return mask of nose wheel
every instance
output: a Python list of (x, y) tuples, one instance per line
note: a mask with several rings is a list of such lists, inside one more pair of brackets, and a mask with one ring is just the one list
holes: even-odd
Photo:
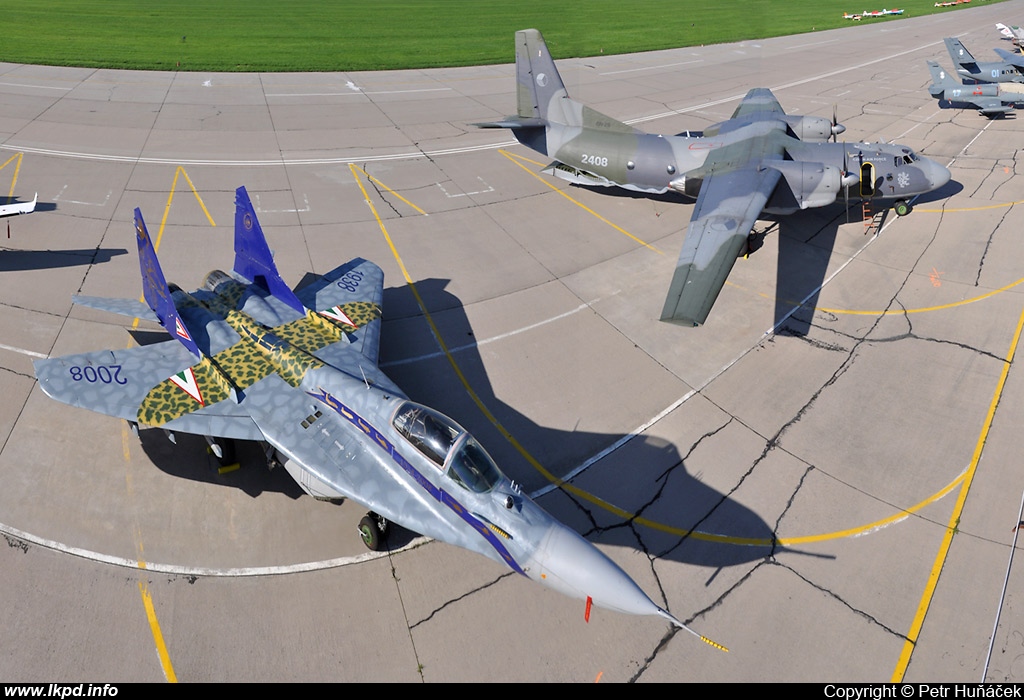
[(389, 527), (389, 521), (381, 516), (373, 512), (368, 512), (360, 521), (358, 527), (359, 534), (365, 546), (372, 551), (379, 551), (386, 539)]
[(910, 213), (911, 209), (910, 205), (907, 201), (903, 200), (897, 200), (895, 203), (893, 208), (896, 214), (901, 217), (906, 215)]

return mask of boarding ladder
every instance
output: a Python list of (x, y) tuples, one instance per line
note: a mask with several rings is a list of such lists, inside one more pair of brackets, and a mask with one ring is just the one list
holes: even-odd
[(874, 235), (878, 233), (882, 221), (884, 217), (884, 209), (876, 212), (874, 210), (870, 199), (864, 199), (862, 202), (863, 221), (865, 226), (865, 235)]

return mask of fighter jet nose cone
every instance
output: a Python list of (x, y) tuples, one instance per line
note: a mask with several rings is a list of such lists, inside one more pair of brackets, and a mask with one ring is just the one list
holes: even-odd
[(662, 611), (623, 570), (593, 545), (572, 530), (559, 523), (554, 523), (544, 537), (528, 564), (530, 577), (539, 582), (566, 595), (580, 599), (590, 597), (595, 605), (602, 608), (634, 615), (659, 615)]

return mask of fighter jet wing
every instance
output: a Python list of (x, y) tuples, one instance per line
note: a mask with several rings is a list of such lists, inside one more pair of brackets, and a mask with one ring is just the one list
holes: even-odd
[(752, 166), (711, 176), (704, 180), (689, 226), (660, 320), (695, 325), (704, 323), (750, 233), (752, 228), (782, 176), (776, 168)]
[(380, 323), (370, 323), (373, 319), (378, 317), (383, 301), (383, 271), (375, 264), (360, 258), (356, 258), (329, 272), (316, 281), (298, 291), (297, 296), (306, 307), (338, 321), (351, 330), (349, 336), (350, 348), (359, 351), (376, 366), (379, 356)]
[(146, 321), (159, 322), (159, 320), (153, 311), (145, 304), (137, 300), (98, 297), (75, 295), (71, 298), (74, 304), (88, 307)]
[(260, 440), (263, 436), (247, 412), (229, 399), (227, 393), (212, 387), (202, 371), (203, 363), (196, 365), (196, 358), (182, 345), (173, 339), (156, 344), (119, 350), (106, 350), (35, 361), (35, 370), (41, 389), (49, 396), (61, 402), (132, 421), (155, 425), (155, 421), (139, 420), (145, 406), (152, 402), (151, 395), (163, 385), (174, 385), (188, 407), (160, 424), (167, 429), (247, 440)]

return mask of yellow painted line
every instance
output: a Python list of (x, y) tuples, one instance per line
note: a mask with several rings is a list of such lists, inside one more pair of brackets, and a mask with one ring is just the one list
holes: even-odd
[(1007, 285), (972, 298), (940, 305), (903, 310), (895, 309), (873, 311), (867, 310), (846, 310), (818, 307), (819, 311), (841, 315), (863, 315), (880, 316), (912, 314), (929, 312), (960, 307), (986, 299), (1008, 290), (1024, 282), (1024, 277)]
[(520, 160), (541, 165), (535, 161), (510, 153), (504, 149), (499, 149), (498, 152), (553, 191), (564, 197), (577, 206), (630, 239), (659, 254), (665, 254), (655, 247), (630, 233), (572, 197), (563, 190), (555, 186), (523, 164)]
[(200, 205), (211, 226), (217, 226), (208, 211), (187, 173), (182, 166), (178, 166), (174, 176), (165, 208), (156, 239), (154, 241), (154, 251), (158, 250), (167, 221), (171, 205), (176, 191), (179, 175), (183, 175)]
[[(140, 581), (139, 588), (164, 675), (169, 682), (176, 683), (177, 679), (172, 665), (155, 612), (151, 595), (145, 583)], [(155, 253), (159, 248), (160, 244), (176, 189), (179, 175), (183, 175), (211, 225), (216, 225), (190, 178), (182, 166), (177, 166), (157, 236), (153, 243)], [(123, 455), (127, 466), (126, 477), (126, 488), (130, 498), (134, 493), (130, 468), (129, 431), (127, 424), (122, 423), (122, 439)], [(137, 522), (134, 529), (138, 557), (138, 568), (145, 570), (144, 548), (140, 529)], [(134, 318), (131, 329), (138, 328), (139, 318)], [(144, 295), (140, 295), (140, 301), (144, 302)]]
[(1024, 326), (1024, 310), (1018, 320), (1015, 333), (976, 445), (969, 468), (965, 474), (957, 500), (945, 531), (933, 566), (929, 574), (924, 591), (892, 677), (892, 682), (897, 683), (902, 681), (919, 637), (924, 620), (934, 594), (941, 571), (948, 555), (952, 540), (960, 520), (967, 496), (977, 469), (987, 438)]
[(184, 176), (201, 208), (210, 223), (211, 227), (215, 227), (216, 225), (206, 206), (187, 173), (182, 166), (178, 166), (175, 175), (175, 180), (176, 180), (179, 172)]
[(954, 213), (980, 211), (984, 210), (1011, 207), (1015, 205), (1024, 203), (1024, 199), (1012, 202), (973, 207), (961, 208), (932, 209), (914, 208), (913, 211), (923, 213)]
[[(825, 307), (813, 307), (820, 311), (840, 315), (886, 316), (894, 315), (915, 314), (955, 308), (978, 302), (1009, 290), (1023, 283), (1024, 278), (1021, 278), (1004, 286), (971, 298), (945, 304), (909, 309), (865, 310), (840, 309)], [(752, 290), (726, 280), (728, 284), (733, 287), (766, 299), (774, 300), (775, 298), (765, 293)], [(799, 302), (791, 300), (783, 300), (783, 304), (798, 305)]]
[[(201, 208), (211, 225), (215, 227), (216, 225), (206, 206), (187, 173), (182, 166), (178, 166), (174, 175), (162, 219), (158, 231), (157, 235), (153, 242), (154, 253), (159, 250), (160, 245), (167, 221), (172, 202), (175, 194), (179, 175), (183, 175), (197, 200)], [(134, 318), (131, 326), (132, 330), (137, 329), (139, 322), (139, 318)], [(139, 301), (145, 303), (144, 294), (140, 294)]]
[(689, 536), (699, 540), (736, 545), (760, 546), (801, 544), (848, 537), (864, 534), (899, 521), (946, 495), (964, 478), (963, 473), (947, 486), (913, 506), (884, 519), (860, 526), (829, 533), (780, 539), (764, 538), (747, 538), (704, 532), (671, 526), (641, 517), (636, 517), (630, 512), (577, 487), (550, 472), (503, 426), (482, 401), (473, 389), (442, 338), (384, 224), (357, 174), (357, 166), (350, 164), (350, 170), (374, 216), (407, 284), (421, 309), (435, 339), (470, 398), (485, 417), (529, 464), (548, 481), (569, 493), (625, 520), (630, 520), (651, 529), (679, 536)]
[[(23, 153), (20, 152), (15, 154), (12, 158), (17, 158), (17, 161), (11, 183), (8, 199), (13, 198), (16, 184), (23, 158)], [(11, 159), (8, 159), (0, 169), (10, 163)]]
[(147, 586), (144, 582), (140, 581), (138, 585), (143, 601), (164, 674), (168, 682), (176, 683), (177, 679), (173, 667), (171, 663), (158, 621), (156, 617), (152, 599)]
[(14, 195), (14, 191), (22, 162), (24, 153), (20, 152), (17, 152), (9, 158), (0, 166), (0, 171), (16, 159), (17, 161), (14, 173), (12, 177), (11, 184), (9, 192), (8, 199), (12, 199)]
[(4, 168), (14, 160), (19, 158), (19, 163), (23, 153), (19, 152), (13, 155), (8, 159), (0, 166), (0, 171)]
[[(392, 189), (381, 181), (368, 173), (362, 168), (350, 163), (350, 168), (355, 167), (367, 177), (370, 181), (375, 183), (382, 187), (390, 193), (415, 210), (423, 216), (428, 216), (427, 212), (413, 203), (397, 192)], [(365, 197), (365, 190), (362, 191)]]
[(228, 473), (236, 471), (240, 469), (240, 463), (234, 463), (234, 464), (222, 466), (218, 468), (218, 474), (222, 475)]

